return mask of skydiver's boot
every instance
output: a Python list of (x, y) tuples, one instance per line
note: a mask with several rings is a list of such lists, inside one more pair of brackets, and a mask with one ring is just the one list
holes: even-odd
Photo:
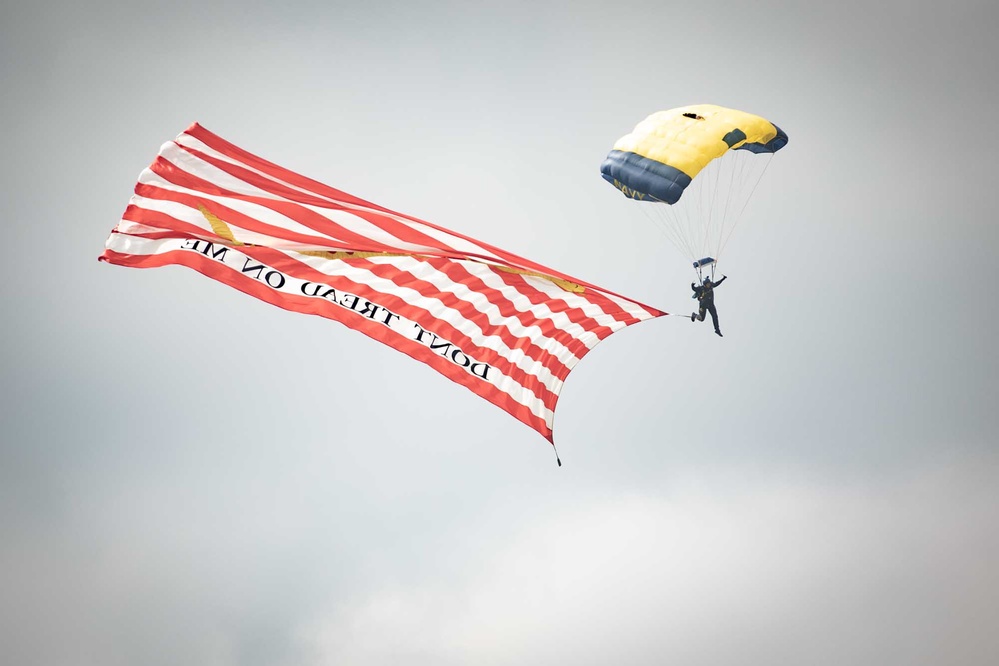
[(696, 313), (693, 313), (693, 311), (690, 317), (690, 318), (693, 323), (696, 319)]
[(719, 337), (723, 337), (723, 336), (720, 330), (718, 329), (716, 329), (715, 332)]

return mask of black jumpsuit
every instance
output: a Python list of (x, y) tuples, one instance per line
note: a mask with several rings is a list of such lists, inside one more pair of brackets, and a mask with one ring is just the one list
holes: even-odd
[(695, 294), (699, 302), (699, 311), (695, 318), (699, 321), (704, 321), (706, 312), (710, 313), (714, 327), (715, 332), (721, 336), (717, 312), (713, 302), (713, 289), (720, 285), (728, 276), (724, 276), (717, 283), (698, 286), (694, 283), (691, 283), (691, 287)]

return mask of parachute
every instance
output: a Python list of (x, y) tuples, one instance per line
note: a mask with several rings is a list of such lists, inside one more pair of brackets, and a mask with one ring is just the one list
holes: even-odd
[(780, 128), (762, 117), (716, 105), (700, 104), (654, 113), (636, 126), (634, 130), (617, 141), (601, 166), (601, 175), (625, 195), (639, 203), (641, 208), (690, 262), (700, 278), (703, 271), (710, 268), (712, 273), (748, 202), (765, 172), (774, 153), (787, 145), (788, 137)]

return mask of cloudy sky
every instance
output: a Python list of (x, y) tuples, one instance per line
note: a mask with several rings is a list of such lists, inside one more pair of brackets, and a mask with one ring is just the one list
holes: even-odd
[[(999, 320), (994, 156), (998, 10), (995, 2), (515, 2), (9, 2), (0, 5), (0, 116), (6, 129), (0, 205), (5, 223), (0, 381), (0, 662), (25, 665), (214, 664), (999, 664), (999, 354), (992, 343)], [(599, 175), (598, 166), (614, 141), (652, 111), (704, 101), (769, 117), (790, 135), (789, 146), (775, 157), (726, 253), (717, 301), (726, 338), (675, 316), (633, 326), (602, 343), (577, 366), (564, 387), (554, 425), (563, 468), (538, 434), (427, 367), (334, 322), (281, 311), (181, 267), (139, 271), (96, 262), (139, 174), (161, 145), (195, 121), (258, 155), (377, 203), (447, 226), (670, 312), (688, 312), (691, 272), (682, 256)]]

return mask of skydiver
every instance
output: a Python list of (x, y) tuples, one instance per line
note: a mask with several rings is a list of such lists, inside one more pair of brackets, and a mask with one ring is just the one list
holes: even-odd
[(699, 302), (699, 312), (691, 314), (691, 321), (704, 321), (706, 312), (710, 313), (714, 327), (715, 332), (718, 336), (723, 337), (719, 327), (718, 316), (713, 300), (714, 297), (713, 290), (728, 278), (724, 274), (721, 279), (717, 283), (713, 283), (710, 277), (705, 277), (701, 286), (699, 286), (692, 282), (691, 287), (694, 292), (693, 297), (697, 298)]

